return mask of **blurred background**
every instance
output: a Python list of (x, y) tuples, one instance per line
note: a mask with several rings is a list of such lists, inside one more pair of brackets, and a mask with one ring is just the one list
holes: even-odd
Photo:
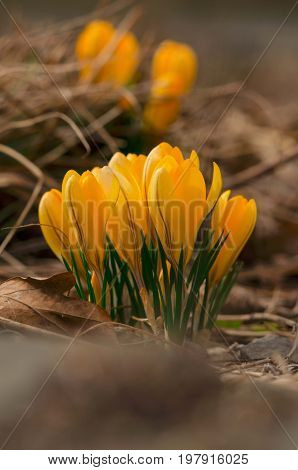
[[(294, 4), (294, 0), (274, 0), (270, 2), (263, 0), (240, 1), (230, 0), (165, 0), (161, 2), (154, 0), (142, 0), (134, 3), (142, 7), (144, 15), (136, 28), (142, 32), (152, 32), (158, 40), (169, 37), (190, 43), (199, 55), (201, 68), (199, 76), (199, 85), (217, 85), (225, 81), (243, 80), (259, 57)], [(269, 97), (283, 102), (297, 99), (298, 83), (297, 77), (298, 67), (298, 43), (297, 38), (298, 10), (296, 9), (273, 42), (266, 54), (250, 78), (249, 85)], [(86, 0), (53, 0), (49, 2), (42, 2), (35, 0), (5, 0), (5, 4), (21, 22), (32, 24), (37, 21), (43, 21), (45, 25), (54, 20), (64, 20), (89, 13), (98, 6), (103, 6), (108, 1)], [(1, 30), (6, 30), (11, 27), (10, 20), (0, 7)]]

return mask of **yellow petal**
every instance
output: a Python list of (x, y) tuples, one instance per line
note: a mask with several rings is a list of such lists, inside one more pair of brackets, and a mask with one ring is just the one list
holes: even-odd
[(172, 156), (177, 160), (178, 157), (180, 161), (180, 155), (178, 151), (175, 151), (173, 147), (167, 143), (163, 142), (157, 146), (150, 152), (148, 156), (144, 167), (143, 182), (143, 186), (145, 190), (145, 193), (147, 193), (149, 186), (153, 173), (157, 166), (160, 162), (165, 156)]
[(130, 32), (125, 33), (121, 38), (118, 43), (114, 45), (102, 64), (97, 59), (109, 46), (115, 38), (116, 31), (111, 23), (104, 21), (93, 21), (87, 25), (78, 38), (76, 48), (76, 52), (78, 59), (84, 63), (81, 72), (81, 79), (92, 79), (96, 82), (102, 82), (106, 81), (111, 82), (117, 85), (124, 85), (129, 83), (134, 75), (140, 60), (140, 49), (139, 44), (135, 36)]
[(116, 153), (112, 158), (109, 163), (109, 167), (118, 181), (119, 182), (120, 190), (123, 194), (124, 198), (129, 201), (142, 201), (142, 192), (138, 181), (133, 170), (132, 164), (124, 155), (120, 153)]
[(76, 174), (71, 174), (66, 180), (63, 189), (63, 197), (64, 203), (68, 216), (70, 222), (72, 227), (76, 234), (77, 242), (81, 249), (85, 252), (87, 247), (85, 236), (86, 229), (85, 204), (83, 193), (80, 182), (80, 175)]
[(219, 197), (222, 190), (222, 179), (221, 172), (217, 164), (213, 162), (213, 174), (211, 186), (208, 195), (207, 200), (208, 212), (212, 211)]
[(195, 166), (196, 167), (199, 169), (200, 169), (200, 162), (199, 157), (196, 151), (193, 150), (190, 155), (189, 159)]
[(175, 262), (175, 255), (173, 252), (173, 248), (171, 232), (171, 219), (167, 220), (167, 202), (171, 189), (173, 186), (173, 180), (171, 183), (170, 174), (162, 167), (154, 172), (149, 188), (148, 197), (149, 211), (159, 238), (167, 255), (172, 262)]
[(166, 73), (154, 81), (152, 85), (151, 92), (151, 97), (156, 99), (169, 98), (175, 98), (179, 97), (183, 95), (185, 86), (184, 85), (183, 75), (179, 75), (176, 73)]
[(132, 79), (136, 71), (139, 64), (140, 58), (140, 49), (139, 44), (135, 36), (131, 32), (127, 32), (120, 41), (110, 62), (108, 65), (110, 67), (109, 72), (109, 79), (119, 85), (124, 85), (129, 83)]
[(47, 243), (56, 256), (62, 261), (62, 252), (66, 242), (67, 244), (67, 236), (63, 234), (62, 211), (62, 200), (61, 193), (58, 191), (53, 189), (50, 191), (45, 193), (42, 197), (39, 206), (39, 223), (40, 223), (42, 232)]
[[(177, 264), (180, 256), (181, 248), (185, 248), (185, 263), (189, 260), (191, 256), (198, 231), (204, 219), (206, 212), (206, 185), (202, 174), (199, 169), (199, 162), (197, 154), (193, 152), (189, 160), (184, 160), (180, 149), (166, 148), (167, 154), (157, 148), (153, 154), (148, 159), (152, 157), (151, 165), (148, 170), (147, 179), (149, 183), (148, 201), (151, 217), (160, 239), (169, 258), (172, 262)], [(152, 175), (150, 180), (150, 170)]]
[(231, 193), (231, 190), (228, 190), (223, 193), (222, 193), (217, 202), (212, 215), (212, 220), (211, 225), (213, 229), (214, 229), (220, 225), (226, 208), (227, 203)]
[(138, 155), (140, 156), (136, 156), (136, 158), (131, 161), (131, 166), (134, 173), (134, 175), (141, 189), (141, 187), (143, 178), (143, 174), (144, 168), (146, 161), (146, 157), (143, 155)]
[(67, 205), (69, 217), (74, 227), (78, 244), (88, 260), (94, 268), (100, 270), (103, 261), (106, 235), (106, 225), (110, 209), (107, 205), (104, 192), (94, 175), (90, 172), (85, 172), (81, 177), (77, 175), (72, 175), (68, 181), (65, 190), (65, 201)]
[(181, 77), (183, 81), (183, 94), (190, 90), (196, 78), (198, 65), (197, 62), (197, 56), (192, 48), (185, 44), (173, 41), (164, 41), (159, 46), (154, 56), (152, 64), (152, 76), (153, 80), (157, 80), (170, 73)]
[[(62, 195), (60, 191), (53, 189), (43, 195), (40, 201), (38, 215), (39, 213), (39, 221), (41, 225), (41, 229), (47, 243), (56, 256), (62, 261), (63, 256), (69, 264), (71, 264), (70, 249), (71, 247), (75, 252), (77, 243), (75, 235), (69, 223), (69, 220), (63, 209)], [(78, 258), (77, 263), (79, 269), (81, 264)]]
[(161, 99), (151, 98), (146, 105), (144, 111), (144, 121), (147, 128), (151, 131), (161, 134), (165, 132), (169, 127), (170, 125), (174, 123), (179, 115), (180, 111), (180, 101), (175, 98), (169, 98)]
[(81, 186), (84, 197), (86, 222), (85, 237), (87, 241), (88, 252), (96, 266), (103, 262), (104, 252), (105, 247), (106, 229), (107, 222), (110, 215), (111, 207), (101, 186), (92, 173), (88, 172), (86, 176), (82, 175), (81, 180)]
[(111, 23), (104, 21), (92, 21), (86, 26), (79, 36), (77, 41), (76, 48), (76, 52), (77, 56), (80, 60), (84, 59), (93, 58), (97, 56), (110, 41), (115, 33), (115, 29)]
[(119, 188), (119, 183), (112, 171), (107, 165), (102, 168), (96, 167), (92, 170), (92, 174), (94, 175), (98, 182), (101, 186), (106, 196), (107, 201), (111, 202), (111, 207), (115, 204), (119, 196), (120, 186)]
[(91, 283), (94, 291), (96, 302), (99, 305), (101, 303), (102, 297), (102, 291), (100, 282), (98, 278), (98, 276), (94, 271), (91, 278)]
[[(185, 160), (176, 173), (175, 178), (176, 180), (174, 188), (171, 196), (173, 201), (177, 201), (181, 208), (178, 219), (176, 219), (176, 223), (181, 223), (183, 221), (185, 228), (180, 227), (181, 232), (181, 242), (183, 243), (186, 250), (185, 263), (190, 259), (198, 232), (205, 217), (206, 209), (206, 187), (203, 175), (195, 164), (190, 165), (189, 160)], [(185, 214), (183, 217), (182, 213), (184, 209)]]
[(69, 179), (73, 176), (80, 176), (77, 172), (73, 170), (69, 170), (65, 175), (63, 179), (62, 186), (62, 198), (64, 201), (65, 197), (65, 190)]
[(257, 214), (256, 204), (254, 200), (247, 201), (243, 196), (237, 196), (227, 201), (223, 199), (223, 207), (225, 203), (225, 208), (221, 207), (220, 211), (224, 210), (221, 220), (217, 228), (215, 225), (216, 232), (221, 231), (228, 235), (228, 237), (220, 251), (220, 252), (215, 262), (210, 274), (210, 280), (213, 284), (218, 282), (224, 277), (235, 262), (250, 236), (255, 226)]

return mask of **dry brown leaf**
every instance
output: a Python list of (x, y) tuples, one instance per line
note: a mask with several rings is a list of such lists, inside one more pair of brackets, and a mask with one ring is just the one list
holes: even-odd
[(56, 332), (70, 335), (74, 335), (81, 331), (84, 331), (99, 323), (106, 322), (110, 322), (110, 318), (106, 312), (98, 306), (82, 300), (66, 296), (64, 293), (70, 290), (74, 285), (74, 279), (71, 273), (61, 273), (45, 279), (24, 278), (18, 277), (7, 280), (0, 284), (0, 317), (1, 317), (32, 326)]

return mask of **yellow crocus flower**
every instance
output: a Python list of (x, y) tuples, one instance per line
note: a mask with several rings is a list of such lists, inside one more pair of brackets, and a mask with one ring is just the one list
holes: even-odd
[(61, 192), (55, 189), (52, 189), (44, 194), (41, 199), (39, 206), (39, 221), (44, 238), (56, 256), (61, 260), (63, 256), (65, 257), (69, 248), (75, 240), (73, 231), (72, 233), (66, 220), (63, 216), (62, 197)]
[(121, 256), (126, 260), (137, 275), (138, 280), (141, 278), (140, 258), (140, 253), (143, 237), (147, 235), (147, 223), (146, 208), (143, 196), (142, 185), (143, 171), (146, 159), (145, 155), (138, 155), (130, 154), (126, 156), (119, 152), (112, 157), (109, 167), (119, 184), (119, 195), (115, 209), (113, 214), (110, 218), (107, 232), (113, 244)]
[[(91, 21), (81, 33), (78, 38), (76, 46), (76, 54), (79, 60), (82, 64), (81, 75), (81, 79), (89, 81), (93, 81), (97, 83), (106, 82), (110, 82), (122, 86), (128, 84), (132, 79), (135, 73), (139, 63), (140, 49), (138, 41), (133, 33), (128, 32), (121, 36), (119, 40), (116, 38), (117, 31), (112, 24), (106, 21)], [(106, 57), (102, 57), (102, 63), (99, 56), (106, 53)]]
[(52, 190), (44, 194), (39, 204), (39, 219), (43, 234), (49, 246), (59, 259), (65, 258), (71, 266), (70, 249), (72, 250), (79, 268), (82, 268), (79, 250), (84, 253), (91, 267), (99, 273), (101, 270), (105, 246), (107, 220), (118, 197), (119, 187), (117, 180), (113, 177), (111, 170), (106, 167), (101, 169), (96, 167), (92, 172), (87, 171), (80, 176), (77, 172), (71, 170), (65, 174), (62, 186), (62, 191)]
[(92, 172), (87, 171), (80, 175), (72, 170), (66, 174), (63, 183), (63, 199), (66, 207), (67, 213), (76, 234), (77, 242), (93, 269), (97, 271), (101, 271), (105, 248), (107, 222), (119, 193), (119, 186), (117, 180), (111, 176), (109, 182), (109, 175), (110, 171), (107, 167), (94, 169)]
[(38, 213), (39, 221), (44, 238), (51, 249), (61, 262), (64, 258), (69, 265), (72, 266), (72, 260), (70, 251), (72, 251), (78, 270), (80, 273), (84, 274), (84, 270), (78, 249), (79, 247), (76, 235), (68, 216), (63, 201), (62, 193), (55, 189), (51, 189), (42, 196), (39, 206)]
[(172, 41), (164, 41), (159, 47), (155, 53), (152, 63), (152, 85), (149, 99), (144, 110), (144, 121), (147, 127), (159, 133), (165, 132), (170, 125), (176, 120), (179, 114), (181, 105), (181, 97), (187, 93), (193, 85), (197, 74), (197, 58), (195, 53), (192, 48), (185, 44)]
[(224, 277), (235, 262), (250, 236), (256, 224), (257, 212), (256, 203), (254, 199), (247, 200), (246, 198), (240, 195), (230, 198), (230, 191), (226, 191), (220, 197), (214, 211), (212, 216), (211, 227), (214, 232), (213, 237), (215, 243), (223, 233), (227, 238), (219, 253), (210, 273), (209, 279), (211, 284), (216, 284)]
[[(181, 96), (190, 91), (195, 81), (197, 74), (198, 64), (197, 55), (191, 47), (186, 44), (168, 40), (161, 43), (154, 55), (152, 66), (152, 79), (154, 83), (159, 83), (161, 88), (163, 81), (168, 82), (170, 86), (167, 92), (175, 96)], [(172, 77), (170, 81), (168, 77)], [(173, 77), (177, 78), (173, 81)]]
[(151, 98), (146, 105), (144, 111), (144, 120), (147, 126), (152, 130), (157, 133), (161, 134), (165, 132), (171, 124), (176, 121), (180, 113), (181, 106), (180, 104), (180, 100), (175, 98)]
[(193, 151), (188, 159), (184, 159), (180, 149), (172, 147), (168, 144), (164, 143), (154, 149), (148, 157), (144, 170), (144, 189), (147, 196), (149, 210), (152, 221), (166, 253), (173, 265), (177, 265), (182, 247), (185, 252), (185, 263), (190, 259), (194, 246), (198, 231), (207, 214), (214, 206), (222, 189), (222, 178), (218, 166), (214, 163), (213, 177), (211, 187), (207, 197), (205, 180), (200, 170), (199, 159), (197, 153)]

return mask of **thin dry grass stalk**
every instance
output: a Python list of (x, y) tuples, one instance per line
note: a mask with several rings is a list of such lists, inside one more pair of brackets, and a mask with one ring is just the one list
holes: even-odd
[[(101, 67), (117, 45), (123, 34), (131, 28), (140, 15), (140, 8), (135, 8), (130, 10), (121, 22), (117, 12), (123, 13), (131, 2), (122, 2), (118, 1), (98, 10), (90, 15), (67, 22), (54, 24), (46, 28), (37, 28), (32, 32), (15, 22), (17, 32), (0, 38), (0, 55), (1, 61), (0, 84), (2, 92), (0, 100), (2, 111), (0, 118), (0, 139), (6, 144), (24, 148), (33, 158), (47, 156), (42, 160), (44, 167), (72, 150), (81, 158), (80, 141), (88, 151), (88, 141), (94, 147), (102, 147), (108, 156), (118, 148), (117, 143), (106, 130), (106, 126), (116, 119), (124, 111), (118, 106), (119, 100), (130, 93), (138, 109), (138, 100), (133, 93), (120, 87), (116, 89), (107, 83), (99, 84), (79, 82), (79, 72), (83, 65), (78, 63), (74, 55), (75, 43), (79, 31), (86, 22), (100, 18), (106, 19), (111, 17), (115, 24), (119, 25), (115, 39), (99, 57), (97, 66)], [(70, 125), (77, 135), (78, 139), (73, 138), (58, 119), (53, 119), (55, 113)], [(141, 83), (135, 88), (140, 97), (146, 90)]]
[(27, 169), (37, 178), (37, 182), (30, 197), (22, 211), (19, 215), (16, 221), (15, 226), (11, 229), (2, 242), (0, 246), (0, 257), (3, 252), (15, 234), (18, 226), (22, 224), (34, 204), (40, 193), (43, 186), (44, 180), (44, 176), (42, 171), (32, 162), (18, 152), (4, 145), (0, 144), (0, 152), (4, 153), (15, 160)]

